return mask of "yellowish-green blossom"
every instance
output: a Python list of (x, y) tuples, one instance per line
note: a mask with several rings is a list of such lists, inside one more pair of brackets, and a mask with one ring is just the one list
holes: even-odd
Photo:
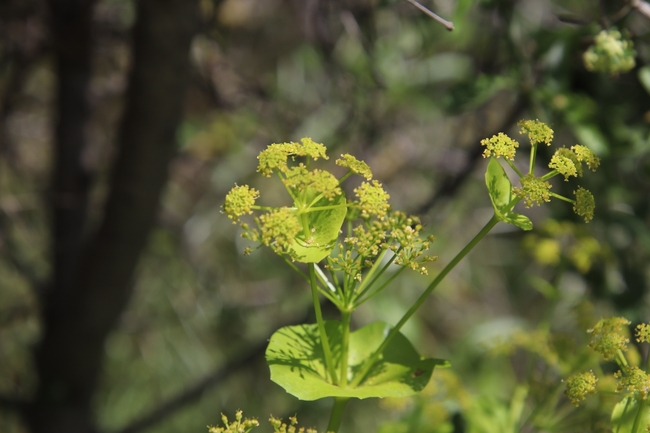
[(246, 185), (236, 186), (226, 195), (223, 207), (224, 212), (235, 224), (239, 219), (240, 217), (246, 214), (252, 214), (252, 208), (255, 204), (256, 199), (259, 198), (259, 191)]
[(508, 160), (514, 160), (516, 150), (519, 146), (519, 143), (503, 133), (499, 133), (488, 139), (481, 140), (480, 144), (486, 147), (483, 153), (483, 157), (502, 157)]
[(316, 169), (312, 170), (308, 170), (306, 166), (302, 163), (297, 166), (288, 169), (286, 173), (286, 177), (283, 181), (284, 185), (294, 190), (297, 194), (306, 189), (314, 190), (330, 201), (343, 193), (339, 185), (339, 181), (334, 175), (327, 171)]
[(576, 154), (566, 147), (564, 147), (556, 150), (549, 163), (548, 166), (563, 175), (566, 182), (570, 176), (578, 177), (582, 175), (582, 166)]
[(554, 133), (550, 127), (544, 123), (538, 120), (522, 120), (517, 123), (521, 127), (520, 134), (527, 134), (532, 145), (536, 145), (540, 143), (545, 143), (546, 145), (550, 145), (553, 139)]
[(617, 392), (626, 391), (639, 394), (642, 399), (647, 399), (650, 388), (650, 379), (646, 373), (636, 366), (624, 366), (617, 372), (614, 375), (618, 380)]
[(598, 380), (592, 371), (584, 372), (570, 377), (566, 382), (566, 387), (565, 394), (575, 406), (579, 406), (580, 403), (585, 400), (588, 395), (593, 395), (596, 391), (596, 384)]
[(591, 171), (596, 171), (600, 164), (600, 160), (598, 156), (592, 151), (588, 148), (584, 146), (580, 145), (576, 145), (571, 147), (571, 149), (576, 156), (578, 161), (586, 163), (588, 167)]
[(283, 173), (287, 172), (289, 168), (287, 164), (289, 156), (293, 159), (297, 156), (309, 157), (315, 160), (320, 158), (327, 159), (326, 148), (323, 144), (316, 143), (311, 138), (303, 138), (300, 143), (293, 142), (285, 143), (277, 143), (269, 145), (266, 149), (261, 152), (258, 157), (258, 166), (257, 171), (268, 178), (277, 170)]
[(428, 262), (437, 260), (436, 256), (425, 255), (434, 239), (432, 235), (424, 239), (419, 235), (423, 227), (416, 216), (409, 216), (402, 212), (391, 212), (381, 219), (376, 218), (357, 226), (353, 230), (353, 236), (346, 237), (343, 242), (339, 244), (339, 253), (331, 259), (328, 269), (342, 271), (354, 278), (361, 275), (363, 270), (372, 266), (377, 256), (383, 251), (389, 249), (393, 251), (395, 255), (393, 263), (409, 268), (425, 275), (429, 272), (424, 265)]
[(578, 187), (578, 189), (574, 192), (576, 199), (573, 209), (576, 214), (584, 218), (585, 222), (588, 222), (593, 219), (594, 212), (595, 208), (595, 201), (593, 196), (590, 191), (587, 190), (582, 187)]
[(278, 418), (270, 417), (269, 422), (274, 429), (274, 433), (318, 433), (316, 429), (312, 428), (297, 427), (298, 421), (296, 416), (291, 416), (293, 417), (289, 417), (290, 423), (288, 425)]
[(349, 154), (342, 154), (340, 158), (336, 160), (336, 164), (343, 167), (347, 168), (354, 173), (359, 175), (363, 177), (368, 181), (372, 179), (373, 175), (371, 170), (367, 163), (364, 162)]
[(583, 60), (586, 68), (590, 71), (599, 72), (603, 72), (615, 75), (619, 73), (626, 72), (634, 68), (636, 52), (634, 49), (632, 41), (623, 37), (621, 33), (617, 30), (602, 30), (595, 38), (595, 43), (583, 54)]
[(535, 204), (539, 205), (543, 202), (550, 202), (550, 194), (551, 184), (538, 177), (531, 174), (528, 174), (520, 179), (521, 187), (516, 187), (512, 190), (515, 194), (523, 199), (526, 207), (530, 207)]
[(591, 339), (589, 345), (592, 349), (601, 354), (607, 360), (615, 359), (614, 358), (619, 350), (625, 351), (629, 342), (626, 332), (626, 328), (631, 322), (624, 318), (620, 317), (613, 317), (605, 319), (601, 319), (593, 328), (586, 331), (591, 334)]
[(261, 232), (259, 241), (273, 249), (276, 253), (281, 254), (289, 253), (289, 249), (296, 237), (301, 232), (302, 227), (296, 215), (294, 210), (286, 207), (274, 209), (267, 213), (263, 214), (257, 219)]
[(636, 340), (638, 342), (650, 342), (650, 325), (648, 324), (643, 323), (638, 325), (637, 326), (635, 330)]
[(228, 419), (226, 415), (222, 414), (222, 421), (225, 427), (208, 426), (209, 433), (246, 433), (250, 432), (253, 428), (259, 426), (259, 422), (255, 419), (243, 418), (242, 411), (238, 410), (235, 416), (235, 420), (231, 423)]
[(361, 216), (364, 218), (368, 218), (372, 216), (381, 217), (385, 216), (389, 208), (388, 199), (391, 197), (386, 192), (378, 181), (374, 180), (372, 183), (364, 182), (358, 187), (354, 191), (358, 198), (359, 202), (358, 206), (361, 210)]

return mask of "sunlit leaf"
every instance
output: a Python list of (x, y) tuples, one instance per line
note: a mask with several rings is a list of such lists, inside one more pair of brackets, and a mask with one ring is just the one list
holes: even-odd
[[(266, 358), (271, 370), (271, 379), (291, 394), (302, 400), (314, 400), (327, 397), (354, 397), (362, 399), (372, 397), (402, 397), (412, 395), (422, 390), (429, 381), (435, 366), (446, 366), (449, 362), (438, 359), (423, 359), (403, 335), (399, 334), (393, 339), (360, 386), (343, 388), (328, 382), (325, 372), (324, 359), (317, 324), (307, 324), (281, 328), (273, 334), (266, 352)], [(390, 330), (392, 325), (377, 321), (350, 334), (348, 379), (351, 380), (363, 363), (381, 344)], [(334, 358), (339, 360), (341, 352), (341, 322), (327, 321), (326, 330)]]
[[(343, 207), (313, 212), (306, 214), (308, 225), (311, 232), (311, 236), (308, 240), (301, 236), (296, 239), (291, 247), (295, 254), (295, 259), (300, 262), (307, 263), (316, 263), (328, 256), (335, 245), (340, 231), (346, 216), (347, 208)], [(346, 201), (345, 195), (343, 194), (332, 201), (325, 198), (320, 199), (314, 206), (345, 205)], [(317, 192), (308, 190), (306, 201), (312, 200), (317, 197)]]
[(507, 209), (512, 197), (512, 185), (505, 171), (496, 158), (490, 158), (485, 177), (489, 195), (494, 207), (496, 213), (499, 219), (503, 221), (503, 214)]
[[(612, 433), (625, 433), (632, 432), (635, 419), (637, 416), (639, 408), (639, 402), (631, 396), (628, 396), (615, 405), (611, 416), (612, 428)], [(644, 406), (638, 426), (643, 426), (637, 431), (645, 431), (645, 427), (650, 419), (650, 407), (645, 400), (641, 400)]]

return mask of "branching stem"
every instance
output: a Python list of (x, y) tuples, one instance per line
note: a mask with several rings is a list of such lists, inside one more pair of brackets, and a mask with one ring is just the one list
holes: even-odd
[(314, 308), (325, 359), (326, 368), (333, 383), (337, 385), (338, 381), (333, 363), (333, 359), (328, 338), (326, 333), (318, 296), (318, 292), (316, 280), (316, 275), (313, 262), (308, 264), (310, 278), (310, 282)]
[(438, 275), (400, 320), (391, 330), (386, 338), (376, 351), (368, 358), (357, 375), (352, 379), (351, 386), (358, 386), (363, 380), (390, 342), (399, 332), (403, 326), (415, 313), (433, 291), (452, 269), (480, 242), (499, 221), (495, 214), (478, 234), (472, 239), (466, 247), (462, 249), (442, 271)]

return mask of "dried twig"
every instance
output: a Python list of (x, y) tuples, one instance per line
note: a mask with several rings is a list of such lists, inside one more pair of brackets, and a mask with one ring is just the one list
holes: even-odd
[(430, 10), (414, 0), (406, 0), (410, 3), (432, 18), (440, 23), (444, 26), (450, 31), (454, 30), (454, 26), (452, 22), (444, 19)]

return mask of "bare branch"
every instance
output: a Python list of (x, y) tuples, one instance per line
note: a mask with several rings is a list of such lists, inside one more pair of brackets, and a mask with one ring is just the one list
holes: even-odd
[(424, 13), (433, 19), (440, 23), (448, 29), (446, 30), (452, 31), (454, 30), (454, 26), (452, 22), (444, 19), (427, 8), (414, 0), (406, 0), (410, 3), (419, 9)]

